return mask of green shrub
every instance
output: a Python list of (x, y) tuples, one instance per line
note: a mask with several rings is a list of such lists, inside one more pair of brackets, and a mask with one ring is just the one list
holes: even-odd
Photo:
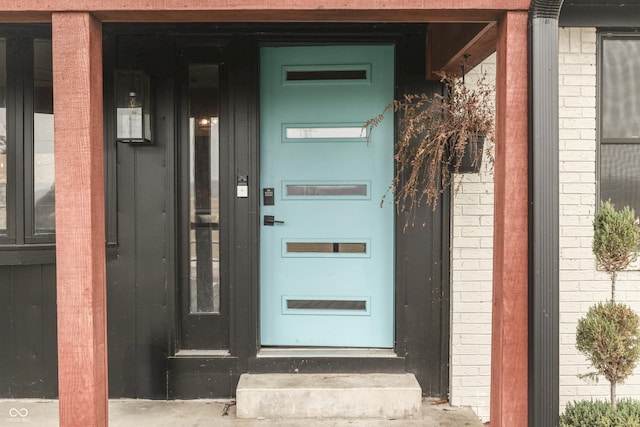
[(640, 427), (640, 401), (629, 399), (625, 399), (620, 401), (616, 407), (612, 407), (609, 403), (601, 401), (580, 401), (567, 404), (565, 411), (560, 417), (560, 427)]
[(598, 303), (590, 308), (585, 318), (580, 319), (577, 326), (576, 343), (577, 349), (585, 355), (595, 368), (596, 372), (582, 376), (597, 378), (598, 375), (603, 375), (611, 384), (611, 405), (616, 406), (616, 398), (615, 389), (617, 384), (623, 381), (633, 372), (640, 354), (640, 320), (637, 314), (626, 305), (612, 302), (606, 303)]
[(610, 276), (612, 284), (611, 292), (612, 296), (611, 300), (615, 302), (615, 285), (617, 273), (625, 269), (638, 258), (638, 246), (640, 242), (640, 229), (637, 224), (634, 210), (626, 206), (620, 211), (616, 211), (611, 201), (601, 203), (600, 209), (596, 214), (593, 222), (594, 232), (592, 247), (598, 266), (607, 272)]

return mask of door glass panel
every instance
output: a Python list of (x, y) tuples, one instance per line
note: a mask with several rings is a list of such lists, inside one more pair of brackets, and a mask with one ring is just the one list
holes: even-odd
[(349, 139), (353, 138), (358, 139), (366, 138), (366, 130), (361, 126), (353, 126), (351, 127), (287, 127), (285, 133), (286, 140), (287, 139)]
[[(326, 85), (328, 86), (335, 85), (371, 84), (371, 70), (372, 64), (368, 63), (358, 64), (302, 65), (284, 65), (282, 68), (282, 83), (286, 85)], [(298, 61), (297, 58), (292, 61)]]
[(366, 310), (366, 301), (356, 300), (287, 300), (287, 309), (312, 310)]
[(6, 191), (7, 187), (7, 136), (6, 113), (6, 95), (7, 91), (6, 80), (6, 43), (5, 39), (0, 39), (0, 235), (7, 235), (7, 195)]
[(300, 184), (286, 184), (286, 195), (289, 196), (367, 196), (367, 184)]
[(367, 80), (367, 69), (360, 69), (358, 70), (318, 70), (296, 71), (287, 71), (286, 77), (286, 81), (322, 80)]
[(190, 163), (189, 241), (190, 261), (190, 314), (220, 313), (220, 257), (219, 162), (218, 64), (189, 65), (189, 97)]
[(54, 144), (52, 62), (52, 48), (50, 40), (34, 40), (34, 82), (33, 103), (34, 107), (33, 136), (33, 167), (34, 232), (37, 234), (54, 232), (55, 228), (54, 179)]
[(287, 252), (292, 253), (366, 253), (366, 243), (335, 243), (313, 242), (286, 242)]

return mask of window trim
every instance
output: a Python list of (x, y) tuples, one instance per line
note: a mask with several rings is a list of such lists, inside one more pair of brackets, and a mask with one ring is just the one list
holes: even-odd
[[(4, 258), (15, 258), (15, 254), (20, 248), (31, 249), (39, 247), (46, 251), (51, 250), (55, 242), (55, 233), (35, 233), (34, 213), (33, 174), (34, 170), (33, 159), (34, 89), (34, 40), (51, 40), (51, 25), (20, 25), (0, 24), (0, 38), (6, 39), (7, 92), (7, 233), (0, 235), (0, 265)], [(26, 251), (25, 255), (35, 252)], [(25, 259), (21, 263), (29, 261)]]

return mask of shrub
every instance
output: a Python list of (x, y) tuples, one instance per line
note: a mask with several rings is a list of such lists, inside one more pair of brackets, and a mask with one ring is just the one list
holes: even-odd
[(625, 269), (638, 258), (638, 245), (640, 241), (640, 229), (637, 224), (634, 210), (626, 206), (620, 211), (616, 211), (611, 201), (601, 202), (601, 207), (595, 216), (593, 224), (594, 228), (594, 235), (592, 245), (592, 249), (599, 267), (606, 271), (610, 276), (612, 284), (611, 293), (611, 300), (615, 302), (615, 283), (617, 273)]
[(596, 379), (598, 375), (603, 375), (611, 384), (611, 405), (616, 406), (616, 385), (626, 379), (632, 372), (640, 355), (640, 320), (635, 312), (625, 305), (612, 302), (596, 304), (590, 308), (585, 318), (580, 319), (577, 326), (576, 345), (577, 349), (585, 355), (597, 371), (584, 376)]
[(567, 404), (565, 411), (560, 417), (560, 427), (640, 427), (640, 402), (632, 399), (626, 400), (620, 400), (618, 406), (614, 408), (606, 402), (600, 401), (580, 401)]

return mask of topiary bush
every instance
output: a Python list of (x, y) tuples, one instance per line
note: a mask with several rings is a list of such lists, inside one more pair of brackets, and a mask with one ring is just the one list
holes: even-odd
[(560, 427), (640, 427), (640, 401), (629, 399), (625, 399), (620, 401), (615, 408), (603, 401), (580, 401), (572, 403), (568, 403), (564, 412), (560, 417)]
[(633, 372), (640, 354), (640, 320), (636, 313), (627, 306), (613, 302), (595, 304), (590, 308), (585, 318), (580, 319), (577, 326), (576, 343), (577, 349), (584, 354), (592, 364), (596, 371), (582, 376), (597, 379), (598, 375), (604, 376), (610, 383), (611, 405), (616, 407), (616, 385), (622, 382)]
[(600, 209), (596, 214), (593, 222), (594, 232), (592, 247), (598, 266), (607, 272), (611, 279), (611, 301), (615, 301), (615, 286), (617, 273), (625, 269), (638, 258), (638, 246), (640, 242), (640, 229), (638, 225), (634, 210), (627, 206), (620, 211), (616, 211), (611, 201), (601, 203)]

